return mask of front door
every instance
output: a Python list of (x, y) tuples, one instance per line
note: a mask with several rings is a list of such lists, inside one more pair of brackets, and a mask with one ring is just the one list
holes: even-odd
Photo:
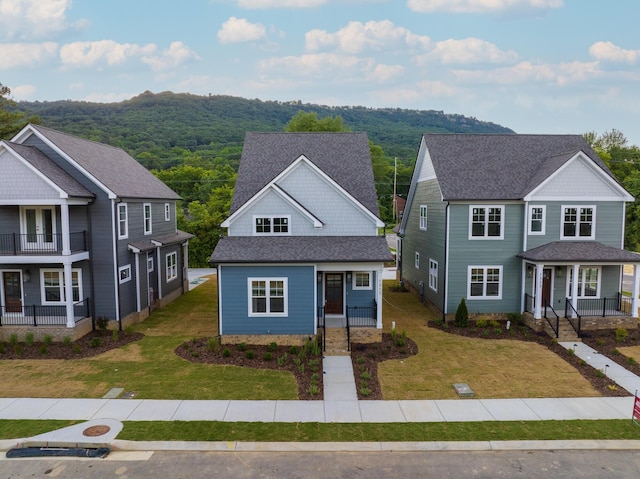
[(5, 311), (8, 313), (22, 313), (22, 300), (21, 277), (21, 273), (18, 271), (6, 271), (2, 273), (2, 280)]
[(325, 314), (343, 314), (343, 273), (325, 273)]
[(543, 271), (543, 277), (542, 300), (542, 306), (545, 307), (549, 306), (551, 303), (551, 286), (552, 270), (549, 268), (545, 268)]
[(54, 212), (52, 208), (30, 207), (24, 209), (24, 218), (23, 216), (24, 225), (23, 248), (26, 250), (37, 250), (54, 251), (56, 248), (54, 239)]

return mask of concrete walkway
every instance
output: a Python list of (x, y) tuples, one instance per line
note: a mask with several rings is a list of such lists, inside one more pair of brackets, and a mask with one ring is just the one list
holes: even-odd
[(357, 401), (357, 394), (352, 363), (350, 356), (325, 356), (323, 359), (323, 383), (324, 397), (325, 401)]

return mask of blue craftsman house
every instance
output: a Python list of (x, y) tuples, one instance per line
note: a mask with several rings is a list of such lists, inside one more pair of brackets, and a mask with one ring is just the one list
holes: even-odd
[[(581, 330), (622, 326), (637, 328), (640, 254), (624, 250), (625, 205), (633, 200), (581, 135), (538, 135), (424, 134), (421, 142), (405, 211), (399, 230), (401, 254), (400, 267), (402, 281), (447, 318), (451, 318), (464, 297), (471, 316), (523, 313), (528, 324), (538, 330), (545, 328), (554, 336), (568, 338), (579, 336)], [(633, 299), (622, 295), (623, 265), (633, 265)]]
[(229, 216), (221, 225), (229, 232), (219, 240), (210, 261), (218, 266), (219, 330), (223, 342), (297, 344), (318, 334), (328, 334), (331, 326), (344, 333), (342, 348), (348, 348), (349, 340), (362, 342), (380, 340), (382, 324), (381, 289), (384, 262), (393, 260), (385, 239), (377, 233), (384, 225), (380, 218), (367, 136), (363, 133), (247, 133)]

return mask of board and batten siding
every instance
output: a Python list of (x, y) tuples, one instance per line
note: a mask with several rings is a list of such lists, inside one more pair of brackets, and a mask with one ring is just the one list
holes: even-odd
[[(223, 318), (222, 333), (226, 335), (233, 334), (314, 334), (315, 318), (315, 269), (312, 265), (246, 266), (220, 265), (220, 294), (222, 302), (220, 306)], [(287, 302), (287, 317), (270, 316), (258, 317), (250, 317), (248, 313), (249, 302), (248, 278), (288, 278), (288, 283)]]

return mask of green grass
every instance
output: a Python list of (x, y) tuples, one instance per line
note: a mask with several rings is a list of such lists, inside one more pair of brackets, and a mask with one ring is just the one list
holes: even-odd
[[(388, 442), (408, 441), (412, 442), (435, 441), (501, 441), (524, 440), (640, 440), (640, 428), (629, 420), (572, 420), (568, 421), (521, 421), (499, 422), (435, 423), (344, 423), (267, 423), (190, 421), (154, 422), (144, 421), (124, 422), (124, 428), (117, 439), (136, 441), (249, 441), (272, 442)], [(0, 420), (0, 438), (8, 439), (27, 437), (74, 424), (68, 421), (34, 421)]]

